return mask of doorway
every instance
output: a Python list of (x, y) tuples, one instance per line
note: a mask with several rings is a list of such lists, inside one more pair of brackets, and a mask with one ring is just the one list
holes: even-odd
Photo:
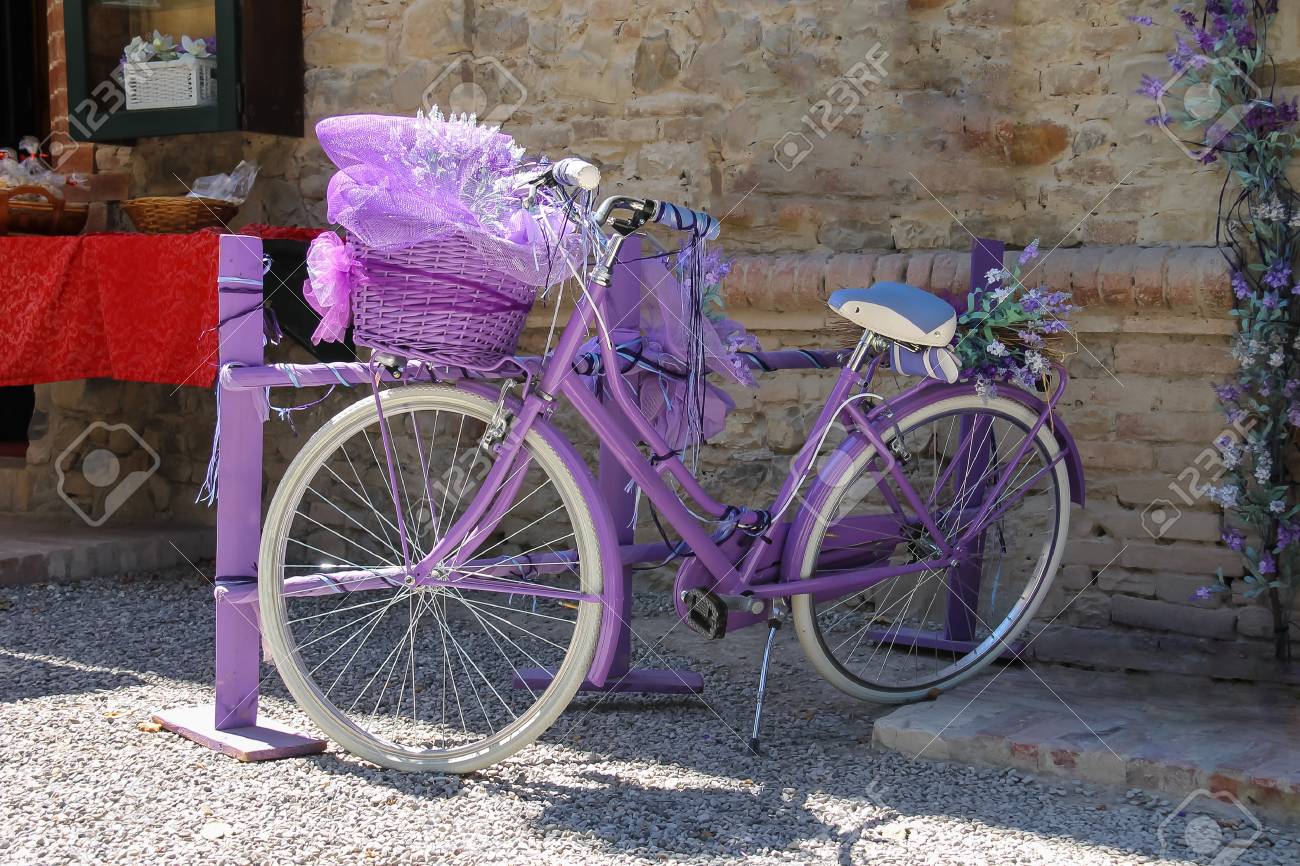
[[(0, 4), (0, 80), (6, 84), (0, 89), (0, 148), (15, 149), (22, 137), (30, 135), (43, 139), (50, 132), (47, 11), (45, 0), (6, 0)], [(0, 387), (0, 457), (25, 457), (28, 441), (28, 431), (34, 408), (34, 389), (29, 385)]]

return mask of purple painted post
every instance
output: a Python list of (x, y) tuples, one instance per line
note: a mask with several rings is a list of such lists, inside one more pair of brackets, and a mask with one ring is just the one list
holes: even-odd
[[(983, 540), (982, 534), (971, 549), (960, 556), (961, 564), (949, 571), (948, 601), (945, 622), (945, 640), (958, 642), (973, 641), (975, 637), (982, 568)], [(992, 446), (989, 419), (962, 418), (959, 441), (971, 443), (965, 459), (952, 478), (953, 489), (959, 492), (960, 510), (977, 509), (983, 504)], [(1005, 248), (1003, 242), (987, 239), (977, 239), (972, 243), (970, 280), (972, 291), (985, 285), (984, 275), (990, 270), (1002, 268)]]
[[(255, 392), (225, 392), (220, 397), (221, 423), (219, 447), (216, 572), (218, 585), (256, 581), (261, 516), (262, 422), (258, 415)], [(234, 363), (257, 367), (263, 364), (262, 292), (249, 290), (248, 284), (260, 285), (262, 277), (262, 245), (259, 239), (225, 235), (221, 239), (219, 271), (219, 321), (224, 322), (219, 331), (219, 366)], [(238, 606), (222, 601), (219, 594), (216, 606), (216, 704), (215, 727), (219, 730), (256, 725), (260, 654), (260, 630), (256, 603)]]
[[(215, 705), (161, 711), (153, 719), (174, 732), (244, 761), (294, 756), (324, 751), (326, 741), (302, 735), (274, 722), (258, 720), (261, 633), (255, 597), (236, 604), (225, 590), (256, 583), (260, 540), (262, 469), (262, 424), (255, 391), (224, 389), (220, 387), (220, 405), (215, 612)], [(263, 364), (262, 243), (259, 238), (226, 234), (220, 238), (218, 279), (219, 367), (233, 362), (257, 368)]]
[[(688, 694), (703, 692), (703, 675), (689, 670), (632, 668), (631, 638), (632, 602), (632, 570), (626, 564), (622, 573), (606, 579), (619, 579), (625, 582), (615, 658), (603, 685), (597, 686), (588, 679), (580, 688), (584, 691)], [(653, 290), (658, 275), (648, 275), (642, 255), (642, 239), (636, 235), (627, 239), (620, 251), (620, 261), (613, 271), (607, 306), (607, 323), (615, 346), (640, 337), (639, 309), (643, 290)], [(614, 522), (618, 544), (625, 550), (634, 545), (636, 491), (628, 489), (631, 477), (614, 456), (614, 452), (602, 438), (599, 450), (599, 484), (602, 496)], [(550, 670), (525, 669), (516, 672), (513, 685), (517, 687), (544, 688), (552, 678)], [(631, 370), (629, 376), (643, 375), (643, 371)], [(613, 400), (602, 394), (601, 403)]]

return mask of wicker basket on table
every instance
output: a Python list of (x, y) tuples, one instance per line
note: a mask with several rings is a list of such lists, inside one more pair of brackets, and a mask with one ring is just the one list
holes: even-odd
[(212, 227), (221, 227), (226, 225), (237, 215), (240, 205), (225, 201), (198, 197), (169, 196), (137, 198), (123, 203), (123, 208), (139, 232), (152, 234), (175, 233), (189, 233)]
[(41, 186), (20, 186), (0, 191), (0, 236), (8, 234), (73, 235), (80, 234), (86, 223), (89, 209), (87, 204), (69, 204), (59, 195)]
[(447, 366), (491, 370), (514, 354), (537, 289), (517, 277), (503, 272), (492, 256), (467, 236), (457, 234), (393, 251), (361, 249), (358, 256), (364, 275), (352, 295), (354, 342), (376, 350)]

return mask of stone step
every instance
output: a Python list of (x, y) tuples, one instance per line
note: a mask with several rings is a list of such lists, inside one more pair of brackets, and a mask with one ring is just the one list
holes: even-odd
[(1158, 792), (1174, 805), (1207, 792), (1238, 798), (1244, 809), (1292, 820), (1300, 816), (1300, 751), (1295, 750), (1295, 732), (1300, 729), (1300, 695), (1294, 689), (1161, 675), (1106, 673), (1037, 665), (1033, 670), (1012, 666), (970, 682), (931, 701), (902, 707), (874, 722), (873, 744), (908, 756), (1014, 769), (1115, 787)]
[(91, 528), (84, 524), (33, 518), (26, 515), (0, 514), (0, 586), (49, 581), (70, 581), (147, 569), (159, 569), (213, 558), (215, 549), (215, 532), (214, 528), (168, 525)]

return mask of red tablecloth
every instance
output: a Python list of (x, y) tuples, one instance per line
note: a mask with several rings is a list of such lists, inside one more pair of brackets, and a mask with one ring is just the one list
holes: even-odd
[[(217, 356), (217, 271), (219, 232), (208, 231), (184, 235), (100, 234), (65, 237), (0, 237), (0, 385), (32, 384), (97, 376), (124, 380), (208, 386), (214, 381)], [(311, 239), (320, 231), (257, 226), (243, 232), (263, 237)]]

